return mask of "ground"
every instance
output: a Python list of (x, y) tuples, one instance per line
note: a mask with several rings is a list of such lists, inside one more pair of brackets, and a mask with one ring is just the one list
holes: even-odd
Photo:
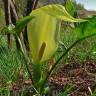
[[(71, 91), (69, 96), (91, 96), (90, 93), (89, 89), (93, 90), (92, 91), (96, 89), (96, 60), (89, 60), (85, 61), (81, 64), (82, 63), (78, 64), (75, 62), (71, 62), (69, 65), (69, 63), (66, 65), (63, 64), (59, 70), (50, 76), (48, 81), (51, 87), (52, 88), (53, 88), (50, 96), (59, 96), (58, 94), (64, 87), (64, 86), (68, 85), (72, 85), (74, 86), (72, 90)], [(31, 96), (32, 93), (31, 88), (31, 81), (29, 80), (25, 80), (22, 79), (16, 84), (17, 85), (13, 84), (12, 89), (18, 96), (20, 95), (21, 91), (18, 91), (23, 89), (26, 88), (28, 92), (27, 95), (24, 96)], [(14, 94), (13, 92), (12, 94)]]
[(90, 96), (89, 93), (90, 95), (89, 89), (94, 90), (96, 87), (96, 61), (94, 60), (86, 60), (88, 61), (84, 61), (82, 64), (78, 64), (74, 63), (65, 65), (61, 68), (59, 72), (54, 74), (49, 78), (49, 82), (54, 86), (55, 86), (55, 91), (56, 89), (58, 90), (62, 90), (63, 87), (64, 89), (64, 85), (69, 84), (75, 85), (75, 87), (73, 88), (71, 93), (70, 96)]

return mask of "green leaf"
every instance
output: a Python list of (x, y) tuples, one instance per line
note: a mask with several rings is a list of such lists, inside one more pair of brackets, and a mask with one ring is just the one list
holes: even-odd
[(15, 34), (14, 28), (16, 27), (12, 24), (10, 24), (7, 28), (7, 26), (2, 29), (1, 32), (2, 35), (13, 34)]
[(58, 46), (59, 33), (60, 31), (61, 20), (72, 22), (83, 22), (87, 20), (77, 19), (73, 18), (70, 14), (66, 13), (68, 12), (66, 11), (64, 6), (57, 4), (51, 4), (53, 5), (48, 5), (37, 9), (32, 11), (30, 15), (30, 16), (35, 17), (35, 18), (31, 20), (28, 24), (27, 28), (28, 32), (28, 38), (29, 42), (30, 50), (32, 54), (33, 62), (37, 64), (39, 62), (41, 63), (42, 62), (49, 59), (55, 52), (57, 50)]
[(32, 16), (27, 16), (17, 21), (16, 25), (11, 24), (9, 25), (7, 26), (9, 27), (4, 27), (1, 31), (2, 36), (3, 35), (6, 35), (10, 33), (10, 34), (19, 35), (19, 34), (24, 28), (28, 23), (30, 21), (35, 17)]
[(88, 21), (86, 22), (84, 22), (78, 25), (78, 27), (76, 27), (75, 32), (76, 37), (80, 39), (83, 38), (93, 35), (96, 35), (96, 17), (91, 17), (93, 18), (88, 18)]
[(16, 34), (19, 34), (29, 22), (30, 21), (35, 17), (31, 16), (27, 16), (25, 17), (24, 17), (21, 19), (17, 21), (15, 28)]
[(74, 6), (72, 0), (67, 0), (66, 3), (65, 7), (67, 12), (72, 16), (74, 16), (74, 10), (75, 12)]

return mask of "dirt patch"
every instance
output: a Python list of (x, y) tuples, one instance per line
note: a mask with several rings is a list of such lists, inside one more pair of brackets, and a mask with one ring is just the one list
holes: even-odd
[(55, 90), (58, 89), (56, 90), (61, 90), (63, 89), (65, 85), (69, 84), (73, 85), (71, 84), (75, 85), (75, 86), (70, 95), (71, 96), (89, 96), (90, 92), (89, 91), (89, 87), (92, 91), (93, 90), (96, 88), (96, 61), (92, 60), (88, 61), (83, 62), (83, 64), (76, 64), (76, 63), (64, 65), (60, 70), (60, 71), (54, 74), (49, 78), (49, 82), (51, 83)]
[[(56, 72), (50, 76), (49, 80), (48, 81), (51, 88), (52, 86), (52, 90), (51, 95), (47, 95), (50, 96), (59, 96), (58, 93), (63, 90), (64, 86), (69, 85), (74, 85), (74, 87), (71, 92), (69, 96), (90, 96), (89, 88), (93, 91), (95, 88), (96, 90), (96, 59), (95, 61), (93, 60), (89, 60), (91, 61), (86, 61), (81, 64), (72, 63), (70, 64), (64, 65), (60, 68), (58, 72)], [(27, 95), (24, 96), (30, 96), (32, 95), (32, 91), (31, 80), (25, 80), (22, 78), (21, 78), (22, 76), (22, 74), (18, 82), (16, 83), (18, 84), (14, 84), (10, 87), (13, 87), (11, 88), (14, 92), (11, 92), (12, 94), (11, 96), (16, 96), (14, 95), (13, 95), (15, 91), (15, 93), (19, 96), (20, 96), (20, 95), (22, 91), (26, 92)], [(25, 91), (21, 89), (26, 89)], [(18, 91), (21, 90), (20, 92)]]

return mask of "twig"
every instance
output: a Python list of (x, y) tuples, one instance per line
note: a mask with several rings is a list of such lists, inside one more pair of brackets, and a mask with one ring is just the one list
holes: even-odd
[(10, 0), (9, 1), (10, 5), (14, 14), (16, 20), (18, 20), (19, 19), (15, 8), (14, 3)]

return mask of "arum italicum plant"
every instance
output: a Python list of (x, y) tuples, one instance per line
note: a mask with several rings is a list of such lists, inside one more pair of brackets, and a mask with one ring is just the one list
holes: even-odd
[[(37, 9), (32, 11), (30, 15), (34, 17), (34, 19), (33, 19), (29, 22), (27, 26), (29, 27), (27, 27), (28, 33), (28, 37), (30, 49), (32, 55), (32, 59), (34, 66), (34, 82), (35, 86), (39, 86), (40, 85), (41, 87), (41, 80), (42, 82), (44, 78), (42, 78), (41, 73), (41, 67), (40, 69), (42, 62), (43, 62), (47, 60), (52, 57), (52, 56), (56, 51), (58, 47), (58, 43), (60, 30), (61, 21), (64, 20), (62, 21), (75, 22), (84, 22), (85, 20), (80, 19), (76, 19), (74, 18), (70, 15), (69, 15), (65, 9), (65, 7), (61, 5), (57, 4), (50, 4), (52, 5), (48, 5)], [(40, 90), (39, 88), (38, 90)]]
[[(5, 33), (3, 34), (7, 34), (9, 33), (14, 35), (18, 40), (21, 46), (21, 49), (25, 55), (26, 57), (26, 52), (24, 52), (22, 44), (19, 36), (20, 32), (24, 29), (24, 27), (28, 24), (27, 28), (28, 38), (30, 49), (30, 51), (32, 55), (32, 62), (34, 66), (33, 74), (33, 78), (31, 78), (30, 70), (29, 69), (27, 63), (25, 63), (26, 65), (26, 67), (30, 76), (30, 79), (33, 79), (32, 82), (33, 80), (32, 84), (33, 84), (35, 88), (34, 89), (36, 92), (35, 96), (42, 96), (43, 93), (46, 93), (46, 89), (48, 89), (49, 88), (45, 88), (46, 80), (47, 82), (48, 78), (56, 66), (62, 58), (63, 57), (73, 48), (76, 44), (85, 39), (93, 36), (96, 35), (96, 17), (92, 17), (87, 19), (88, 20), (76, 19), (71, 16), (72, 14), (73, 16), (73, 11), (71, 14), (70, 6), (69, 8), (71, 0), (69, 0), (66, 7), (67, 9), (67, 11), (66, 11), (64, 6), (57, 4), (53, 4), (42, 7), (32, 11), (30, 15), (31, 16), (27, 16), (22, 19), (19, 20), (14, 27), (10, 26), (10, 27), (3, 28), (5, 29), (1, 31)], [(74, 30), (73, 30), (77, 38), (75, 42), (70, 46), (66, 50), (58, 59), (49, 71), (47, 75), (44, 76), (44, 72), (42, 77), (41, 70), (42, 72), (41, 66), (43, 62), (51, 58), (56, 51), (58, 47), (58, 45), (60, 30), (61, 23), (62, 21), (73, 22), (84, 22), (77, 25), (79, 26), (74, 26)], [(72, 5), (71, 8), (72, 9), (73, 9)], [(67, 13), (69, 12), (70, 14)], [(9, 28), (11, 27), (11, 29)]]

